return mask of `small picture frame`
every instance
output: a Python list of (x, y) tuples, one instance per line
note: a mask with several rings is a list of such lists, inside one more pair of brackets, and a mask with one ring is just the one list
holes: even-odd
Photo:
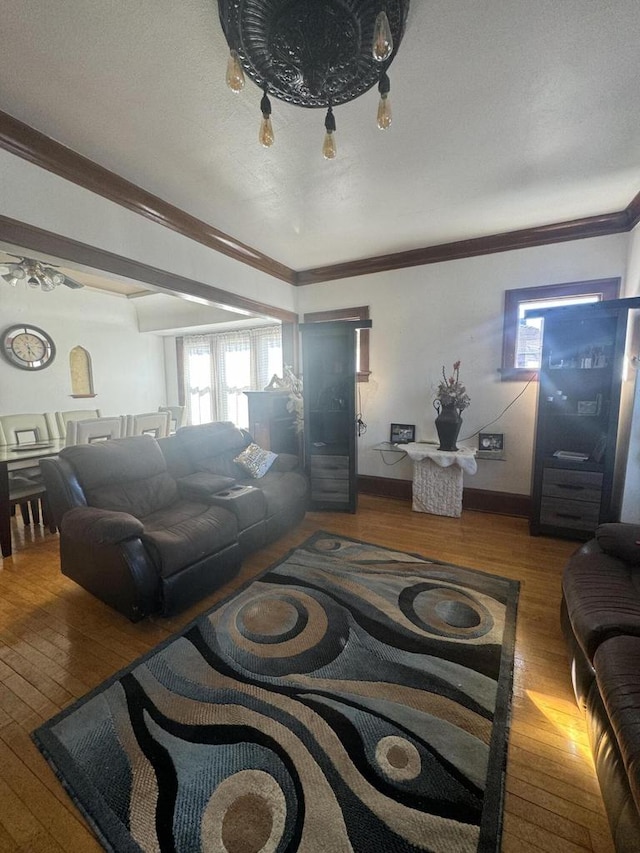
[(577, 411), (578, 415), (599, 415), (600, 402), (598, 398), (594, 400), (581, 400), (577, 401)]
[(27, 445), (37, 443), (38, 439), (37, 432), (32, 429), (25, 429), (23, 430), (16, 430), (16, 441), (18, 446)]
[(492, 433), (479, 433), (478, 440), (478, 447), (480, 451), (485, 451), (500, 452), (504, 451), (504, 434)]
[(390, 431), (390, 443), (395, 444), (405, 444), (415, 442), (415, 425), (409, 424), (398, 424), (392, 423)]

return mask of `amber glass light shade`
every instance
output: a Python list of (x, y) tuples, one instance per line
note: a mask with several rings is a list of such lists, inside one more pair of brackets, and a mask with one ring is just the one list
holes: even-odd
[(234, 92), (239, 92), (244, 88), (245, 82), (244, 74), (237, 52), (231, 49), (227, 65), (226, 78), (227, 86)]
[(392, 122), (391, 104), (387, 95), (382, 95), (378, 104), (377, 119), (377, 127), (382, 130), (389, 128)]
[(374, 28), (373, 47), (373, 56), (376, 61), (380, 62), (384, 62), (389, 59), (393, 51), (393, 39), (388, 18), (385, 11), (381, 11), (377, 16)]
[(324, 158), (328, 160), (336, 158), (337, 149), (333, 132), (329, 131), (325, 135), (322, 150)]
[(260, 125), (259, 136), (259, 141), (262, 146), (266, 148), (271, 147), (274, 141), (274, 134), (270, 116), (264, 114)]

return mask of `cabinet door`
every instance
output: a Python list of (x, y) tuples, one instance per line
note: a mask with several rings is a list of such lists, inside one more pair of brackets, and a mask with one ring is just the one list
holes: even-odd
[(355, 327), (350, 322), (302, 324), (303, 356), (303, 384), (305, 431), (305, 460), (311, 483), (312, 508), (342, 510), (355, 512), (357, 501), (356, 422), (355, 399), (356, 366)]
[[(588, 538), (600, 523), (613, 519), (612, 501), (618, 442), (618, 430), (621, 413), (622, 368), (627, 324), (627, 309), (600, 304), (583, 307), (553, 309), (543, 313), (543, 340), (534, 459), (534, 476), (532, 500), (532, 532)], [(598, 487), (585, 490), (581, 485), (587, 482)]]

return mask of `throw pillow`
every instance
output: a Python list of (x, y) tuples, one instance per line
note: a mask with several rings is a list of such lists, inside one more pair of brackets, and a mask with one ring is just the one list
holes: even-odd
[(243, 468), (254, 478), (260, 478), (264, 476), (277, 458), (277, 454), (263, 449), (255, 443), (250, 443), (233, 461)]

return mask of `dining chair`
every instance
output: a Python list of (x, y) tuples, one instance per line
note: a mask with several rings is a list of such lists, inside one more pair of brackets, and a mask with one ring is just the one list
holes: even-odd
[(151, 435), (156, 438), (160, 438), (168, 436), (170, 431), (170, 413), (167, 411), (160, 411), (128, 415), (126, 416), (127, 422), (126, 432), (127, 436), (133, 436), (146, 434)]
[(98, 409), (80, 409), (60, 412), (56, 412), (55, 415), (59, 436), (62, 440), (66, 437), (67, 427), (67, 423), (73, 420), (77, 421), (82, 420), (101, 418), (101, 411)]
[[(15, 462), (11, 462), (8, 473), (9, 497), (12, 513), (19, 505), (24, 525), (29, 525), (32, 518), (35, 524), (40, 522), (41, 513), (43, 522), (51, 527), (45, 488), (39, 465), (37, 460), (21, 460), (17, 455)], [(34, 444), (46, 443), (54, 440), (56, 436), (51, 433), (50, 422), (44, 413), (27, 413), (0, 416), (0, 445), (7, 447)]]
[(102, 418), (91, 418), (83, 420), (67, 420), (65, 442), (66, 446), (82, 444), (88, 444), (100, 441), (125, 437), (126, 431), (126, 422), (124, 416), (115, 416)]
[(174, 433), (178, 429), (186, 424), (186, 406), (168, 406), (164, 407), (162, 406), (158, 408), (158, 412), (168, 412), (170, 415), (170, 424), (169, 429), (170, 433)]

